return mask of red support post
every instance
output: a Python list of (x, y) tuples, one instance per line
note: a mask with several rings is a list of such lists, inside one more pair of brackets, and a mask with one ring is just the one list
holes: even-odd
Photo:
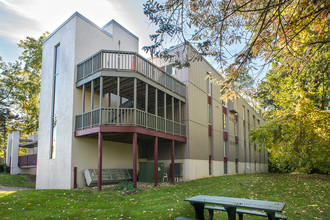
[(174, 150), (175, 142), (176, 141), (172, 140), (171, 149), (171, 166), (172, 164), (171, 169), (171, 180), (174, 185), (175, 182), (175, 170), (174, 155)]
[(74, 167), (74, 189), (77, 189), (77, 167)]
[(103, 140), (102, 133), (100, 132), (98, 132), (98, 191), (101, 191), (102, 189), (102, 138)]
[(136, 189), (137, 186), (137, 134), (135, 131), (133, 134), (133, 184)]
[(154, 143), (154, 185), (157, 186), (158, 184), (158, 138), (159, 137), (155, 136)]

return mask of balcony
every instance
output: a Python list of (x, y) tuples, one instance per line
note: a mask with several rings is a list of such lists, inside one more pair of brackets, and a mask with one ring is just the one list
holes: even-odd
[(186, 126), (177, 122), (137, 109), (131, 108), (113, 108), (109, 107), (105, 108), (102, 107), (101, 109), (96, 109), (76, 116), (76, 122), (75, 129), (76, 131), (88, 128), (95, 126), (105, 125), (118, 126), (136, 126), (144, 128), (184, 137), (186, 136)]
[(37, 154), (31, 154), (29, 155), (19, 156), (18, 161), (18, 166), (21, 168), (35, 168), (37, 164)]
[(186, 89), (185, 85), (181, 82), (172, 76), (162, 70), (151, 62), (134, 52), (112, 51), (102, 50), (77, 65), (77, 83), (100, 71), (112, 71), (133, 72), (141, 74), (167, 89), (181, 96), (181, 97), (185, 97)]

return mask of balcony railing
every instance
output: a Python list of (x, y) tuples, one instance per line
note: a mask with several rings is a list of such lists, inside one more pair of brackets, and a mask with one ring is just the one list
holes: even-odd
[(37, 163), (37, 154), (29, 154), (31, 155), (27, 155), (19, 156), (18, 161), (18, 166), (22, 168), (29, 168), (36, 167)]
[(174, 92), (181, 96), (185, 97), (185, 92), (186, 88), (184, 84), (155, 65), (151, 62), (134, 52), (112, 51), (108, 51), (102, 50), (86, 60), (82, 62), (77, 65), (77, 82), (99, 71), (109, 70), (137, 72), (156, 82), (161, 85)]
[(101, 108), (101, 116), (100, 113), (100, 109), (98, 109), (78, 115), (76, 116), (76, 120), (75, 131), (79, 130), (92, 127), (101, 125), (124, 126), (137, 126), (145, 128), (163, 132), (171, 134), (186, 137), (186, 126), (177, 122), (143, 111), (137, 109), (131, 108)]

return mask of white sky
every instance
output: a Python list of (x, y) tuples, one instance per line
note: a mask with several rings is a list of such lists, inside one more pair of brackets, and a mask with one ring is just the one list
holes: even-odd
[(96, 24), (101, 27), (111, 20), (114, 19), (139, 38), (140, 54), (147, 56), (141, 48), (146, 45), (150, 45), (149, 34), (154, 33), (154, 28), (149, 23), (148, 19), (143, 13), (143, 5), (147, 0), (0, 0), (0, 55), (5, 62), (12, 62), (18, 59), (20, 52), (16, 44), (28, 36), (37, 38), (47, 31), (51, 33), (76, 11), (77, 11)]

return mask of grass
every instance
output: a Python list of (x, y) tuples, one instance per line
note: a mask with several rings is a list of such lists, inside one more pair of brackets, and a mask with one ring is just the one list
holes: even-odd
[(33, 188), (36, 186), (32, 182), (23, 176), (19, 175), (11, 175), (3, 173), (0, 173), (0, 185), (3, 186), (23, 187)]
[[(157, 219), (172, 219), (177, 216), (194, 217), (194, 209), (189, 203), (182, 201), (186, 198), (199, 194), (247, 198), (254, 199), (283, 202), (287, 204), (283, 214), (288, 215), (289, 219), (330, 219), (329, 206), (329, 185), (330, 176), (326, 175), (273, 174), (256, 174), (254, 175), (241, 175), (207, 178), (199, 180), (167, 186), (146, 188), (135, 193), (127, 193), (113, 189), (107, 189), (101, 192), (94, 191), (89, 189), (81, 190), (33, 190), (19, 191), (0, 198), (0, 215), (4, 219), (45, 219), (49, 218), (64, 219)], [(215, 213), (215, 219), (226, 219), (226, 213)], [(245, 216), (244, 219), (259, 219), (261, 218), (250, 216)]]

